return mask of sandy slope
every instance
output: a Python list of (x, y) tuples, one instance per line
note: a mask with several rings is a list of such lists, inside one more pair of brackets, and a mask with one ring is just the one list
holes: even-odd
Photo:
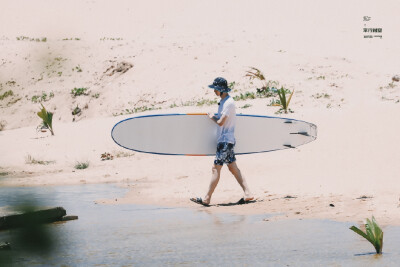
[[(298, 149), (238, 157), (238, 164), (259, 201), (251, 205), (208, 208), (209, 212), (222, 211), (245, 213), (284, 213), (276, 217), (327, 218), (342, 220), (361, 220), (374, 214), (382, 224), (400, 224), (399, 201), (399, 167), (400, 155), (398, 142), (400, 99), (400, 84), (389, 85), (392, 76), (400, 72), (400, 58), (398, 52), (400, 19), (396, 13), (400, 6), (396, 1), (387, 1), (382, 6), (376, 1), (336, 1), (328, 4), (317, 1), (167, 1), (51, 1), (5, 1), (0, 13), (0, 95), (11, 90), (13, 95), (0, 100), (0, 120), (6, 125), (0, 133), (0, 186), (11, 186), (117, 182), (132, 189), (128, 195), (110, 202), (124, 203), (128, 202), (197, 207), (187, 198), (203, 195), (208, 185), (212, 161), (211, 157), (197, 158), (147, 155), (125, 151), (114, 144), (110, 137), (110, 130), (115, 123), (132, 115), (126, 114), (135, 109), (156, 108), (140, 114), (214, 111), (216, 107), (195, 105), (203, 99), (216, 99), (207, 86), (218, 75), (236, 83), (232, 95), (254, 90), (261, 85), (243, 77), (249, 66), (260, 68), (269, 79), (296, 91), (290, 107), (296, 112), (285, 116), (316, 123), (319, 135), (316, 141)], [(241, 198), (239, 186), (225, 169), (212, 203), (227, 203)], [(44, 91), (48, 97), (42, 103), (54, 113), (55, 137), (35, 130), (40, 121), (36, 114), (40, 106), (31, 100), (35, 95), (42, 96)], [(268, 106), (272, 99), (237, 101), (238, 113), (273, 115), (277, 108)], [(372, 16), (368, 26), (383, 28), (383, 39), (364, 39), (362, 32), (364, 15)], [(126, 72), (108, 76), (107, 69), (124, 61), (134, 66)], [(71, 89), (88, 87), (87, 95), (72, 97)], [(119, 156), (110, 161), (100, 161), (100, 155), (106, 151)], [(46, 165), (25, 163), (28, 155), (35, 160), (52, 161)], [(77, 170), (73, 166), (78, 162), (90, 161), (89, 169)], [(22, 36), (39, 39), (46, 37), (46, 41), (16, 40)], [(74, 117), (71, 113), (76, 106), (82, 108), (82, 115)], [(373, 198), (358, 199), (361, 195)], [(298, 198), (284, 199), (288, 195)]]

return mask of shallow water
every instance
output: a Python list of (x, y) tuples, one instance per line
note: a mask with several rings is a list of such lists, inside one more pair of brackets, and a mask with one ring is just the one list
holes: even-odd
[[(212, 213), (201, 207), (195, 209), (169, 208), (141, 205), (100, 205), (93, 202), (98, 199), (118, 197), (124, 194), (127, 190), (110, 184), (103, 185), (92, 185), (22, 188), (0, 188), (0, 206), (18, 204), (23, 196), (31, 194), (43, 205), (64, 207), (69, 215), (79, 215), (79, 220), (45, 226), (57, 237), (57, 247), (48, 256), (26, 255), (19, 253), (18, 244), (14, 244), (12, 252), (1, 252), (12, 258), (15, 266), (163, 266), (167, 265), (178, 266), (214, 266), (221, 265), (228, 266), (396, 266), (400, 260), (400, 227), (385, 227), (383, 256), (374, 255), (374, 247), (347, 228), (354, 224), (320, 220), (287, 220), (275, 222), (262, 221), (270, 215), (237, 215)], [(9, 240), (12, 231), (2, 231), (0, 235), (0, 241)]]

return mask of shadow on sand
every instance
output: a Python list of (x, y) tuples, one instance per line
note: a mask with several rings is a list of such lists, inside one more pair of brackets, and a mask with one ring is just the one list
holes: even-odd
[(227, 203), (215, 204), (215, 206), (233, 206), (240, 205), (249, 204), (257, 202), (262, 202), (262, 200), (257, 200), (245, 201), (244, 198), (241, 198), (239, 201), (235, 202)]

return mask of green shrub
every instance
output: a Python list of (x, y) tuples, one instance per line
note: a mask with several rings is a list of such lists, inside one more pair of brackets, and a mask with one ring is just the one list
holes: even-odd
[(7, 121), (1, 120), (0, 123), (0, 131), (4, 130), (7, 123), (5, 122)]
[(179, 106), (174, 102), (174, 103), (170, 105), (170, 108), (174, 108)]
[(375, 216), (372, 216), (372, 220), (367, 219), (366, 218), (367, 222), (365, 225), (366, 230), (365, 234), (362, 230), (354, 226), (350, 227), (350, 229), (360, 235), (366, 239), (373, 245), (375, 249), (377, 254), (382, 254), (383, 240), (383, 232), (377, 223), (374, 217)]
[(254, 67), (250, 67), (250, 70), (248, 71), (246, 71), (246, 73), (245, 77), (249, 77), (250, 80), (257, 79), (261, 81), (263, 85), (263, 87), (266, 87), (266, 80), (264, 74), (258, 69)]
[(8, 82), (7, 80), (6, 85), (11, 86), (15, 86), (16, 85), (16, 81), (11, 80), (9, 81)]
[(7, 97), (15, 95), (14, 94), (12, 90), (8, 90), (10, 91), (7, 91), (1, 95), (0, 96), (0, 100), (2, 100)]
[(216, 100), (202, 99), (196, 103), (197, 106), (201, 106), (205, 105), (209, 106), (215, 104), (217, 104), (218, 101)]
[(246, 92), (244, 93), (240, 93), (240, 95), (235, 96), (232, 98), (236, 101), (251, 99), (253, 99), (257, 98), (257, 97), (256, 93), (250, 92)]
[(115, 157), (118, 158), (126, 157), (130, 157), (136, 154), (132, 153), (131, 153), (123, 151), (118, 151), (116, 152), (115, 153)]
[(88, 88), (75, 88), (71, 90), (71, 93), (73, 97), (74, 97), (82, 95), (86, 95), (88, 94), (87, 91)]
[(40, 95), (36, 95), (32, 96), (31, 100), (33, 103), (44, 102), (49, 100), (54, 97), (54, 93), (52, 92), (48, 93), (50, 94), (48, 96), (46, 92), (42, 92), (42, 94)]
[(102, 161), (107, 160), (113, 160), (114, 156), (110, 153), (106, 152), (101, 154), (101, 159)]
[(246, 109), (244, 108), (248, 108), (252, 106), (251, 104), (245, 104), (245, 105), (240, 108)]
[(118, 41), (123, 40), (123, 38), (117, 37), (119, 38), (108, 37), (104, 37), (99, 40), (101, 41), (107, 41), (105, 40)]
[(42, 120), (42, 122), (38, 127), (38, 128), (43, 129), (49, 129), (52, 135), (54, 135), (52, 124), (53, 113), (52, 112), (48, 112), (43, 105), (44, 104), (41, 104), (42, 108), (37, 114)]
[(34, 95), (33, 97), (32, 95), (31, 101), (34, 103), (40, 102), (40, 96), (38, 95)]
[(153, 104), (151, 107), (143, 106), (137, 107), (133, 109), (126, 109), (123, 111), (119, 113), (113, 113), (113, 116), (116, 116), (130, 114), (138, 113), (147, 111), (158, 110), (162, 109), (162, 107), (155, 107)]
[(80, 40), (80, 38), (66, 38), (62, 39), (63, 41), (74, 40)]
[(81, 114), (81, 110), (78, 106), (78, 105), (73, 109), (72, 114), (73, 116), (74, 114), (74, 116), (79, 114), (80, 112)]
[(234, 88), (236, 84), (236, 82), (234, 81), (232, 82), (230, 82), (228, 86), (231, 90), (234, 90)]
[(318, 93), (311, 96), (314, 97), (316, 99), (325, 98), (329, 99), (331, 96), (329, 94), (325, 93)]
[(35, 164), (46, 165), (51, 164), (56, 162), (54, 161), (48, 161), (38, 160), (34, 158), (30, 155), (27, 155), (25, 159), (25, 162), (28, 164)]
[(73, 71), (82, 72), (82, 70), (79, 64), (77, 67), (76, 65), (76, 67), (71, 70)]
[(291, 93), (288, 99), (287, 100), (286, 95), (287, 89), (281, 87), (281, 89), (279, 89), (278, 88), (277, 93), (279, 97), (279, 102), (277, 101), (274, 103), (270, 105), (275, 106), (280, 106), (284, 113), (288, 113), (288, 108), (292, 97), (294, 92), (294, 89)]
[(46, 37), (38, 38), (33, 38), (25, 36), (20, 36), (15, 38), (19, 41), (23, 41), (27, 40), (30, 41), (43, 42), (47, 42), (47, 38)]
[(75, 166), (73, 167), (76, 169), (85, 169), (89, 167), (89, 162), (87, 161), (85, 162), (77, 162)]

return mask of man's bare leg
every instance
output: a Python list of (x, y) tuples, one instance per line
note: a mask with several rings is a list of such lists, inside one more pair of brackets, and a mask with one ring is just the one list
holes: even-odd
[(203, 201), (204, 204), (209, 204), (211, 200), (212, 195), (219, 181), (220, 177), (221, 170), (223, 166), (214, 164), (214, 165), (212, 168), (212, 177), (210, 182), (209, 189)]
[(254, 198), (254, 197), (251, 192), (244, 177), (242, 176), (241, 172), (236, 163), (236, 161), (235, 161), (227, 165), (230, 171), (234, 176), (239, 184), (242, 188), (245, 194), (244, 200), (247, 201), (253, 200)]

